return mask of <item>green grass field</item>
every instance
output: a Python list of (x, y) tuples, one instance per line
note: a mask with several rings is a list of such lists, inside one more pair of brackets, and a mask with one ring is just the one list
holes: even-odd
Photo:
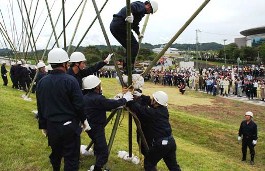
[[(262, 107), (212, 96), (197, 92), (191, 91), (187, 91), (185, 95), (181, 95), (176, 88), (166, 87), (150, 83), (146, 83), (143, 89), (143, 93), (151, 95), (155, 91), (162, 90), (168, 93), (169, 97), (169, 101), (170, 121), (173, 129), (173, 133), (177, 143), (177, 158), (182, 170), (187, 171), (238, 170), (256, 170), (265, 171), (265, 144), (264, 140), (265, 122), (265, 107)], [(0, 84), (0, 133), (1, 137), (0, 146), (0, 170), (24, 170), (32, 171), (39, 170), (52, 170), (49, 160), (50, 149), (47, 145), (47, 140), (38, 129), (37, 121), (31, 111), (36, 109), (35, 94), (31, 95), (32, 101), (25, 101), (21, 98), (22, 92), (11, 88), (11, 83), (6, 87), (2, 86), (2, 78)], [(256, 158), (254, 167), (249, 165), (249, 153), (246, 164), (241, 162), (241, 145), (237, 141), (237, 134), (239, 126), (244, 117), (244, 113), (249, 110), (253, 111), (255, 116), (255, 121), (258, 125), (259, 136), (258, 143), (256, 147)], [(141, 165), (137, 165), (124, 161), (117, 157), (117, 153), (120, 149), (128, 151), (128, 129), (127, 125), (128, 121), (126, 112), (123, 113), (124, 117), (118, 130), (109, 159), (108, 166), (112, 171), (134, 171), (143, 170)], [(117, 83), (116, 79), (102, 79), (103, 93), (106, 97), (111, 97), (120, 92), (121, 86)], [(87, 170), (94, 161), (95, 157), (90, 157), (81, 156), (80, 167), (81, 171)], [(139, 152), (136, 141), (135, 132), (135, 126), (133, 126), (134, 131), (133, 140), (133, 153), (139, 157)], [(86, 134), (82, 132), (82, 144), (87, 144), (91, 141)], [(107, 138), (110, 135), (114, 121), (106, 127)], [(163, 160), (158, 165), (158, 169), (162, 171), (167, 170)]]

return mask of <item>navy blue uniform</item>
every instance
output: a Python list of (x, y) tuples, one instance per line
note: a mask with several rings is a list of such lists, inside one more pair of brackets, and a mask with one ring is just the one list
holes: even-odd
[[(148, 147), (151, 147), (152, 145), (153, 138), (151, 134), (148, 134), (152, 131), (151, 122), (150, 120), (139, 113), (135, 113), (137, 116), (141, 124), (141, 128), (145, 137)], [(135, 99), (137, 102), (143, 106), (147, 106), (151, 104), (151, 100), (150, 100), (149, 96), (145, 96), (143, 95)], [(139, 130), (137, 130), (137, 142), (140, 143), (141, 147), (141, 153), (145, 156), (148, 152), (144, 147), (142, 139), (140, 142), (140, 139)]]
[(61, 70), (53, 70), (50, 74), (44, 77), (40, 80), (38, 84), (36, 93), (39, 119), (39, 129), (47, 129), (48, 143), (52, 148), (52, 152), (50, 156), (50, 160), (54, 170), (59, 171), (62, 157), (64, 157), (64, 170), (73, 171), (78, 170), (79, 163), (80, 147), (80, 138), (81, 128), (79, 125), (80, 121), (85, 121), (85, 116), (83, 113), (83, 96), (78, 84), (75, 78), (67, 74)]
[(74, 72), (72, 68), (70, 67), (67, 72), (67, 74), (74, 76), (77, 80), (79, 84), (80, 89), (82, 89), (82, 79), (87, 76), (90, 75), (91, 75), (96, 72), (104, 66), (107, 64), (103, 61), (102, 61), (100, 62), (99, 62), (92, 66), (82, 70), (78, 70), (80, 71), (76, 74)]
[(7, 86), (8, 82), (7, 75), (8, 70), (7, 72), (5, 65), (6, 64), (2, 64), (1, 67), (1, 75), (4, 83), (2, 84), (5, 86)]
[(16, 77), (17, 67), (16, 65), (12, 65), (10, 69), (10, 76), (12, 83), (13, 83), (12, 88), (14, 88), (18, 89), (18, 82)]
[(247, 148), (248, 146), (250, 151), (251, 157), (251, 161), (255, 161), (254, 160), (255, 153), (254, 146), (252, 143), (253, 140), (257, 140), (258, 139), (257, 134), (257, 126), (255, 122), (251, 120), (248, 124), (246, 120), (244, 120), (243, 122), (242, 120), (239, 130), (239, 134), (237, 135), (242, 136), (243, 134), (242, 145), (242, 153), (243, 155), (242, 160), (246, 160)]
[[(126, 14), (126, 7), (123, 7), (118, 13), (113, 15), (113, 19), (110, 25), (110, 30), (112, 34), (121, 45), (126, 49), (127, 49), (127, 31), (125, 18), (127, 17)], [(145, 15), (146, 13), (145, 5), (143, 2), (137, 1), (131, 3), (131, 10), (133, 17), (134, 15), (134, 20), (132, 24), (132, 28), (134, 32), (138, 35), (140, 34), (139, 27), (139, 23)], [(135, 62), (135, 59), (137, 55), (139, 47), (139, 45), (137, 41), (132, 32), (131, 33), (131, 52), (132, 64), (136, 63)]]
[(108, 99), (107, 99), (102, 95), (95, 92), (90, 92), (85, 95), (84, 96), (84, 113), (85, 113), (91, 129), (88, 133), (89, 137), (93, 140), (94, 144), (94, 150), (96, 158), (95, 169), (99, 169), (103, 167), (107, 162), (108, 158), (108, 148), (105, 136), (105, 132), (104, 128), (106, 123), (106, 111), (109, 111), (125, 104), (127, 100), (123, 98), (118, 100)]
[[(129, 102), (128, 105), (131, 110), (145, 118), (149, 120), (150, 132), (145, 132), (145, 137), (147, 133), (148, 134), (152, 137), (152, 144), (147, 155), (145, 155), (144, 164), (144, 166), (145, 170), (149, 171), (156, 170), (155, 168), (158, 162), (162, 159), (164, 160), (167, 166), (170, 171), (179, 171), (180, 169), (179, 165), (177, 164), (176, 153), (176, 144), (174, 139), (172, 135), (172, 130), (169, 121), (169, 115), (168, 110), (167, 108), (163, 106), (159, 106), (155, 108), (151, 106), (146, 106), (136, 102)], [(150, 96), (149, 98), (144, 98), (149, 101), (150, 101)]]
[(43, 72), (39, 71), (35, 80), (35, 83), (32, 88), (32, 93), (35, 93), (36, 88), (38, 83), (43, 77), (47, 75), (46, 72)]

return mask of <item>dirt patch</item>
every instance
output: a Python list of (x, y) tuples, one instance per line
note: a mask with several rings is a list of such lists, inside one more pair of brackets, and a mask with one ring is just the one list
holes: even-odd
[(244, 115), (246, 111), (252, 111), (254, 114), (254, 119), (259, 121), (257, 122), (261, 123), (265, 123), (264, 119), (258, 119), (265, 116), (265, 107), (262, 107), (237, 101), (226, 99), (219, 97), (217, 97), (211, 100), (212, 105), (204, 105), (196, 104), (184, 106), (180, 105), (170, 105), (170, 109), (184, 111), (190, 114), (198, 116), (203, 116), (211, 119), (224, 121), (224, 122), (228, 123), (232, 123), (237, 122), (242, 119), (244, 119)]

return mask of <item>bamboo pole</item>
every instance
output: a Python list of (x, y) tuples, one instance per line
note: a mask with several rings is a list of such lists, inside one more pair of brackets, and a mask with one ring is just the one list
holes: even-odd
[(45, 0), (47, 9), (51, 24), (53, 31), (53, 32), (57, 46), (58, 47), (60, 47), (58, 41), (57, 34), (56, 36), (55, 26), (54, 26), (50, 12), (49, 5), (47, 1), (48, 0)]
[[(81, 1), (78, 6), (75, 10), (74, 12), (68, 21), (65, 26), (66, 29), (68, 25), (72, 19), (75, 15), (77, 11), (81, 5), (83, 1)], [(64, 32), (65, 31), (61, 31), (60, 35), (59, 33), (58, 39), (61, 37)], [(56, 42), (55, 42), (52, 47), (53, 49), (56, 44)]]
[(63, 35), (64, 39), (64, 48), (66, 51), (66, 37), (65, 24), (65, 2), (66, 1), (62, 0), (62, 4), (63, 18), (63, 33), (64, 37)]
[(82, 9), (77, 23), (75, 28), (74, 33), (71, 39), (70, 43), (68, 47), (67, 53), (69, 54), (70, 48), (71, 50), (72, 43), (76, 34), (78, 27), (80, 22), (85, 8), (87, 1), (88, 0), (85, 0), (84, 5), (83, 3), (83, 8)]
[[(127, 22), (127, 46), (126, 50), (127, 54), (127, 67), (128, 81), (128, 85), (129, 87), (132, 83), (132, 71), (131, 54), (131, 23)], [(132, 157), (132, 117), (133, 116), (129, 115), (128, 122), (128, 143), (129, 153), (129, 157)], [(130, 0), (126, 0), (126, 7), (127, 5), (126, 15), (127, 17), (131, 15), (131, 5)]]
[(148, 74), (151, 69), (164, 54), (167, 50), (174, 42), (179, 36), (187, 27), (193, 20), (202, 10), (210, 1), (211, 0), (205, 0), (203, 3), (194, 13), (180, 29), (171, 39), (166, 45), (163, 49), (156, 57), (152, 62), (147, 68), (142, 75), (143, 75), (143, 77), (147, 74)]
[[(81, 39), (77, 45), (74, 51), (78, 50), (77, 49), (80, 45), (84, 39), (88, 32), (91, 28), (97, 19), (98, 17), (98, 15), (96, 15), (96, 16), (91, 23), (83, 35)], [(108, 1), (108, 0), (105, 1), (105, 2), (99, 11), (99, 15), (101, 13)]]
[[(102, 20), (97, 6), (95, 0), (92, 0), (97, 16), (98, 20), (100, 25), (105, 39), (110, 52), (113, 53), (114, 59), (115, 61), (115, 54), (112, 48), (108, 37), (104, 26)], [(116, 63), (117, 62), (114, 62), (115, 68), (119, 79), (123, 87), (127, 86), (124, 84), (122, 76), (120, 71)]]
[[(150, 14), (147, 14), (144, 22), (143, 27), (141, 31), (141, 34), (144, 35), (148, 21), (149, 21)], [(138, 43), (139, 45), (139, 49), (135, 60), (136, 62), (139, 55), (140, 50), (143, 37), (139, 39)]]

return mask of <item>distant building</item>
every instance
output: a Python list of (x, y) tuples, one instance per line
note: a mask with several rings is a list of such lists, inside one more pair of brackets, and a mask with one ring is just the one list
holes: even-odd
[[(175, 48), (168, 48), (166, 52), (164, 53), (166, 54), (179, 55), (179, 50)], [(166, 45), (163, 45), (159, 48), (155, 48), (151, 50), (155, 53), (160, 53), (163, 49), (165, 46)]]
[(265, 42), (265, 26), (261, 27), (258, 27), (245, 30), (244, 30), (239, 33), (246, 37), (247, 46), (254, 46), (252, 47), (258, 46), (263, 43)]
[(235, 43), (239, 48), (244, 47), (248, 46), (247, 45), (247, 38), (246, 37), (242, 37), (240, 38), (236, 38), (234, 39)]

